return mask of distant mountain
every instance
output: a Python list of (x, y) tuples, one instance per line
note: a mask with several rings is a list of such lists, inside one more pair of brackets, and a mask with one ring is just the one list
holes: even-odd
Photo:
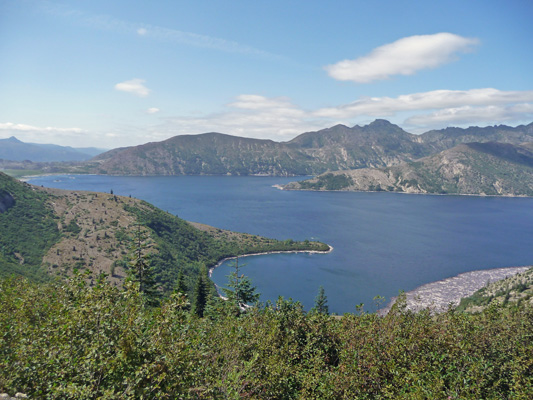
[(418, 158), (427, 154), (424, 146), (417, 141), (415, 136), (384, 120), (378, 120), (364, 127), (355, 126), (351, 128), (341, 125), (315, 132), (305, 133), (288, 142), (281, 143), (267, 140), (245, 138), (216, 133), (177, 136), (161, 142), (149, 143), (144, 145), (112, 150), (93, 159), (93, 172), (105, 174), (160, 175), (198, 175), (202, 174), (225, 175), (274, 175), (283, 176), (315, 174), (330, 170), (358, 168), (372, 166), (387, 166)]
[(93, 159), (88, 166), (89, 172), (105, 174), (142, 175), (275, 175), (279, 176), (314, 175), (329, 171), (391, 166), (418, 159), (455, 146), (460, 143), (498, 141), (514, 144), (533, 141), (533, 124), (514, 128), (501, 125), (496, 127), (476, 128), (450, 128), (428, 132), (422, 135), (411, 134), (385, 120), (377, 120), (368, 125), (349, 127), (341, 125), (313, 132), (303, 133), (290, 141), (281, 143), (267, 140), (245, 138), (216, 133), (176, 136), (165, 141), (112, 150)]
[(94, 148), (75, 148), (67, 146), (62, 146), (51, 144), (26, 143), (21, 141), (14, 137), (6, 139), (0, 139), (0, 159), (15, 161), (24, 161), (28, 160), (34, 162), (85, 161), (101, 153), (106, 150)]
[(515, 196), (533, 196), (533, 143), (528, 143), (520, 146), (507, 143), (488, 142), (484, 143), (466, 143), (416, 161), (390, 167), (377, 169), (369, 168), (347, 171), (339, 171), (320, 175), (313, 179), (287, 184), (284, 189), (315, 190), (380, 191), (389, 191), (415, 193), (454, 194), (506, 195)]

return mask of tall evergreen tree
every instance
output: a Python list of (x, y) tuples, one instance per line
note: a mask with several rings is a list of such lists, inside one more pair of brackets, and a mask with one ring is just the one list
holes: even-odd
[(327, 298), (323, 286), (320, 286), (319, 289), (317, 296), (315, 299), (315, 303), (314, 307), (312, 311), (322, 314), (329, 314), (329, 307), (327, 304)]
[(206, 305), (208, 301), (210, 292), (209, 287), (209, 280), (206, 270), (204, 266), (198, 275), (194, 291), (193, 297), (193, 301), (192, 310), (198, 317), (203, 318)]
[(183, 273), (181, 269), (180, 270), (177, 277), (175, 286), (174, 291), (178, 293), (187, 294), (188, 292)]
[(239, 266), (238, 257), (233, 264), (234, 271), (227, 276), (229, 279), (228, 288), (222, 288), (229, 301), (233, 302), (237, 306), (242, 309), (247, 305), (259, 301), (260, 294), (256, 292), (256, 287), (252, 285), (250, 278), (240, 273), (239, 269), (244, 266)]
[(150, 266), (150, 255), (149, 250), (152, 244), (146, 231), (142, 229), (139, 223), (133, 233), (133, 239), (130, 247), (128, 279), (138, 284), (138, 291), (143, 294), (148, 304), (153, 306), (158, 304), (160, 299), (160, 293), (158, 285), (155, 279), (155, 273), (154, 268)]

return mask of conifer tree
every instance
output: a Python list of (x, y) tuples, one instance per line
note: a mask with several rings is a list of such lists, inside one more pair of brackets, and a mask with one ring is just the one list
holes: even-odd
[(160, 297), (160, 292), (155, 277), (154, 268), (150, 266), (150, 255), (148, 251), (152, 244), (145, 230), (141, 229), (141, 225), (137, 224), (133, 234), (133, 240), (130, 249), (130, 258), (128, 274), (128, 280), (132, 281), (138, 284), (138, 291), (143, 294), (148, 304), (153, 306), (158, 304)]
[(205, 266), (200, 272), (197, 279), (193, 296), (193, 303), (192, 310), (198, 317), (203, 318), (206, 305), (208, 301), (209, 295), (209, 280)]
[(256, 287), (252, 285), (250, 278), (240, 273), (239, 269), (244, 266), (239, 266), (238, 257), (233, 264), (234, 271), (227, 276), (229, 279), (228, 288), (222, 288), (225, 294), (229, 301), (230, 301), (240, 308), (244, 308), (246, 305), (257, 302), (259, 300), (260, 294), (256, 292)]
[(315, 299), (315, 307), (311, 310), (320, 314), (329, 314), (329, 307), (327, 304), (327, 298), (323, 286), (320, 286), (319, 289), (317, 296)]
[(180, 270), (177, 277), (175, 286), (174, 291), (177, 293), (187, 294), (187, 288), (182, 270)]

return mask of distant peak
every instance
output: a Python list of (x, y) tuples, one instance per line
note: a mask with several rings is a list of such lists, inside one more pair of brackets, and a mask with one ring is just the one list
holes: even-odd
[(388, 126), (392, 125), (388, 120), (382, 119), (376, 119), (376, 120), (369, 124), (369, 126)]
[(340, 128), (347, 128), (349, 127), (343, 124), (337, 124), (335, 125), (329, 129)]
[(14, 136), (12, 136), (6, 140), (9, 140), (7, 141), (18, 143), (23, 143)]

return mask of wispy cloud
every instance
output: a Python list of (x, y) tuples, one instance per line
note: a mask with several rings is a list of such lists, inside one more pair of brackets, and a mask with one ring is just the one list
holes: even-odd
[(467, 38), (446, 32), (429, 35), (420, 35), (403, 38), (375, 49), (369, 54), (353, 60), (346, 60), (324, 67), (329, 75), (335, 79), (360, 83), (368, 83), (373, 81), (387, 79), (394, 75), (411, 75), (420, 70), (434, 68), (457, 59), (457, 54), (472, 51), (473, 47), (478, 44), (478, 40), (474, 38)]
[(150, 91), (144, 84), (145, 80), (137, 78), (119, 83), (114, 86), (116, 90), (134, 94), (140, 97), (145, 97), (149, 95)]
[(152, 108), (149, 108), (145, 111), (149, 114), (154, 114), (159, 112), (160, 110), (161, 109), (154, 107), (150, 107)]
[(66, 5), (49, 2), (44, 2), (41, 8), (43, 11), (49, 14), (75, 21), (79, 24), (100, 30), (117, 32), (123, 34), (129, 34), (138, 35), (150, 39), (161, 41), (165, 41), (194, 47), (207, 48), (220, 51), (234, 53), (240, 53), (265, 57), (270, 58), (282, 58), (279, 56), (253, 47), (245, 44), (223, 38), (206, 35), (142, 23), (126, 21), (112, 17), (108, 15), (95, 15), (84, 12)]

